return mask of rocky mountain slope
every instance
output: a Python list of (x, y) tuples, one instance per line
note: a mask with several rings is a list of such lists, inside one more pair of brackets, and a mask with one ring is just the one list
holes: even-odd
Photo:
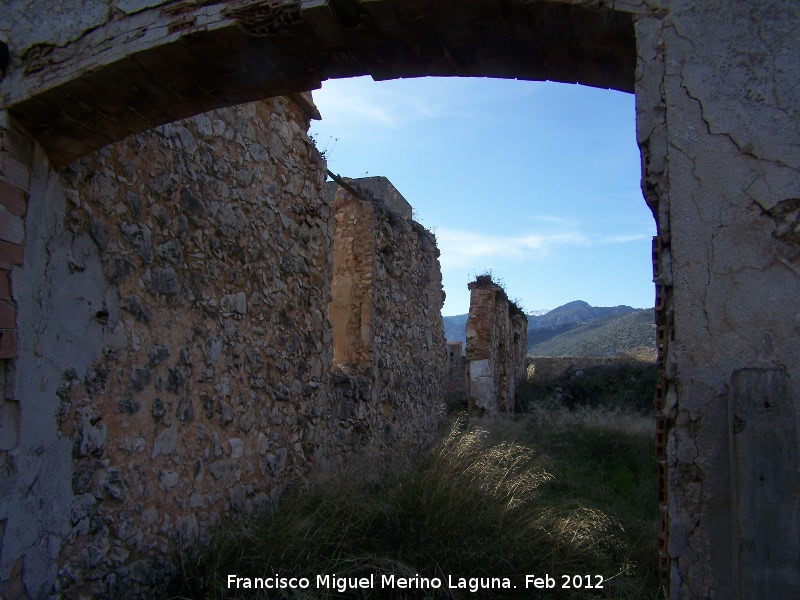
[[(613, 356), (623, 352), (650, 355), (655, 353), (655, 327), (653, 309), (637, 309), (623, 305), (612, 307), (594, 307), (579, 299), (542, 314), (528, 314), (528, 354), (536, 356)], [(448, 341), (465, 341), (465, 326), (468, 314), (444, 317), (445, 335)]]

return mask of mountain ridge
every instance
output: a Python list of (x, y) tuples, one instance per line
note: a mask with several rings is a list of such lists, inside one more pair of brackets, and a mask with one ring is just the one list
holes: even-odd
[[(538, 356), (611, 356), (626, 352), (655, 354), (655, 327), (653, 309), (638, 309), (625, 305), (609, 307), (594, 307), (581, 300), (575, 300), (541, 314), (527, 313), (528, 323), (528, 354)], [(459, 341), (466, 344), (465, 329), (468, 314), (443, 317), (447, 341)]]

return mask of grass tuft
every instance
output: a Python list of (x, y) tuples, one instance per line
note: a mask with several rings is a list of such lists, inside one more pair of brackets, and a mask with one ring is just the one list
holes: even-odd
[[(642, 433), (641, 417), (592, 409), (577, 411), (553, 408), (538, 410), (515, 421), (502, 419), (474, 425), (461, 414), (441, 441), (414, 461), (364, 468), (364, 464), (284, 499), (278, 509), (219, 526), (207, 550), (183, 557), (182, 578), (176, 582), (175, 597), (211, 599), (264, 598), (322, 599), (327, 598), (381, 599), (428, 598), (657, 598), (654, 480), (655, 466), (652, 462), (652, 422), (647, 434)], [(340, 592), (334, 589), (316, 589), (316, 575), (332, 574), (353, 577), (387, 574), (409, 577), (441, 578), (444, 585), (438, 590), (363, 589)], [(525, 575), (601, 575), (608, 581), (602, 590), (525, 590)], [(251, 577), (309, 577), (312, 586), (306, 591), (228, 590), (225, 584), (228, 573)], [(517, 589), (466, 590), (448, 588), (448, 578), (508, 577)]]

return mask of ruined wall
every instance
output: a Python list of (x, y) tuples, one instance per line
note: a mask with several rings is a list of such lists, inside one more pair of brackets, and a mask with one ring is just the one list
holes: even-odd
[(333, 204), (334, 231), (333, 244), (333, 274), (331, 283), (332, 299), (328, 311), (333, 337), (333, 360), (339, 365), (369, 365), (372, 359), (372, 337), (373, 290), (375, 267), (375, 217), (373, 205), (342, 200)]
[(0, 593), (41, 597), (54, 589), (67, 596), (120, 597), (157, 594), (173, 572), (170, 551), (196, 542), (219, 517), (233, 509), (247, 511), (275, 501), (288, 483), (296, 484), (363, 448), (411, 450), (429, 443), (440, 422), (443, 363), (442, 289), (434, 238), (421, 227), (378, 210), (370, 229), (375, 284), (369, 288), (370, 367), (351, 376), (332, 371), (332, 335), (326, 314), (331, 297), (333, 221), (324, 196), (325, 165), (307, 135), (308, 115), (291, 100), (280, 98), (207, 113), (139, 134), (82, 158), (56, 176), (41, 154), (33, 159), (32, 193), (44, 199), (28, 209), (25, 266), (12, 272), (12, 294), (20, 305), (17, 322), (21, 351), (7, 392), (19, 399), (18, 427), (4, 417), (6, 470), (2, 471)]
[(661, 565), (671, 598), (719, 598), (796, 597), (800, 592), (800, 508), (796, 491), (800, 485), (796, 456), (800, 443), (800, 323), (796, 303), (786, 301), (800, 294), (799, 244), (795, 234), (800, 194), (800, 89), (797, 85), (800, 60), (790, 49), (800, 46), (800, 4), (769, 0), (741, 3), (669, 0), (663, 10), (636, 20), (638, 62), (636, 87), (638, 139), (643, 161), (642, 189), (659, 225), (654, 250), (659, 359), (663, 374), (655, 397), (658, 408), (657, 449), (662, 529), (659, 539)]
[(445, 398), (449, 410), (456, 409), (468, 409), (467, 396), (467, 362), (463, 352), (463, 345), (461, 341), (456, 342), (448, 341), (447, 346), (445, 369)]
[(511, 326), (510, 345), (511, 364), (509, 386), (509, 398), (511, 398), (511, 406), (513, 407), (517, 383), (526, 377), (527, 337), (527, 330), (528, 324), (527, 317), (521, 309), (514, 303), (510, 303), (509, 308)]
[[(355, 380), (367, 385), (371, 402), (365, 406), (361, 418), (370, 430), (379, 431), (389, 440), (403, 440), (409, 446), (421, 435), (430, 434), (438, 428), (443, 413), (445, 353), (444, 331), (441, 310), (444, 299), (435, 237), (419, 224), (390, 210), (382, 200), (359, 186), (360, 180), (348, 180), (359, 198), (342, 188), (337, 191), (334, 205), (334, 275), (330, 316), (334, 337), (334, 348), (350, 347), (340, 355), (352, 359), (339, 362), (337, 353), (333, 359), (340, 370), (337, 381), (342, 385), (351, 386)], [(348, 272), (345, 265), (358, 265), (358, 278)]]
[(446, 363), (445, 367), (447, 378), (447, 385), (448, 391), (461, 391), (466, 392), (466, 384), (465, 371), (466, 363), (463, 345), (461, 341), (448, 341), (446, 344)]
[(123, 595), (138, 587), (165, 580), (166, 554), (175, 542), (190, 543), (221, 514), (232, 508), (247, 510), (276, 498), (286, 481), (302, 479), (313, 466), (324, 465), (333, 443), (324, 416), (328, 411), (329, 333), (324, 313), (329, 296), (329, 211), (323, 200), (324, 164), (306, 135), (307, 116), (283, 97), (208, 114), (152, 130), (78, 161), (65, 171), (69, 205), (62, 225), (73, 238), (66, 251), (66, 272), (86, 273), (88, 256), (107, 290), (102, 303), (94, 306), (96, 323), (110, 334), (99, 358), (84, 370), (65, 369), (57, 391), (59, 432), (73, 444), (71, 533), (61, 553), (60, 583), (66, 591), (84, 585), (95, 594)]
[[(82, 374), (108, 344), (109, 329), (94, 319), (107, 287), (96, 279), (96, 257), (83, 257), (84, 270), (70, 274), (75, 288), (39, 284), (65, 266), (73, 234), (60, 226), (66, 196), (40, 145), (60, 165), (124, 135), (216, 106), (314, 87), (320, 78), (367, 73), (383, 78), (437, 74), (468, 74), (568, 81), (635, 91), (643, 193), (659, 224), (654, 274), (662, 377), (657, 390), (661, 572), (671, 598), (798, 597), (800, 590), (796, 567), (800, 546), (797, 460), (779, 456), (800, 446), (800, 321), (794, 301), (800, 292), (796, 227), (800, 192), (800, 102), (796, 48), (800, 46), (800, 6), (788, 0), (755, 0), (735, 3), (718, 0), (546, 0), (518, 3), (501, 15), (487, 2), (396, 3), (386, 0), (352, 4), (361, 27), (351, 28), (353, 14), (338, 13), (328, 2), (265, 3), (116, 2), (44, 2), (16, 0), (0, 16), (0, 103), (2, 202), (9, 210), (0, 223), (0, 270), (12, 271), (11, 298), (0, 327), (8, 370), (1, 436), (4, 448), (0, 571), (5, 579), (21, 570), (32, 588), (51, 579), (70, 506), (69, 441), (58, 437), (50, 420), (62, 372), (70, 368)], [(501, 33), (472, 39), (482, 50), (468, 57), (449, 51), (464, 45), (463, 28), (453, 27), (467, 8), (487, 30)], [(16, 118), (29, 130), (23, 144), (8, 141)], [(56, 289), (59, 314), (70, 317), (52, 321), (49, 308)], [(283, 67), (267, 74), (262, 65), (277, 59)], [(83, 335), (71, 335), (70, 320), (82, 323)], [(264, 44), (264, 33), (275, 34), (275, 44)], [(16, 218), (25, 215), (24, 241)], [(48, 504), (29, 501), (27, 497), (56, 499)], [(416, 24), (431, 23), (422, 36)], [(18, 338), (18, 352), (5, 344)], [(312, 58), (306, 48), (322, 49)]]
[[(372, 177), (362, 177), (352, 181), (356, 181), (358, 189), (360, 190), (377, 203), (404, 219), (413, 220), (413, 209), (408, 201), (395, 187), (388, 178), (381, 176), (374, 176)], [(340, 188), (340, 185), (333, 181), (327, 182), (327, 197), (331, 203), (335, 198), (337, 192)]]
[(483, 275), (467, 285), (471, 293), (469, 314), (466, 324), (467, 395), (469, 413), (476, 416), (493, 415), (498, 412), (513, 413), (516, 384), (524, 375), (525, 361), (527, 319), (519, 308), (509, 301), (503, 289), (494, 283), (489, 275)]

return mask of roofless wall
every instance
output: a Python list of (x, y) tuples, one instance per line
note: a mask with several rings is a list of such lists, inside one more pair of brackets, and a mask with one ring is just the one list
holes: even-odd
[[(662, 506), (661, 570), (671, 598), (797, 597), (800, 593), (800, 546), (797, 460), (800, 404), (800, 327), (794, 298), (800, 297), (800, 241), (796, 235), (800, 194), (800, 66), (795, 48), (800, 47), (800, 6), (795, 2), (771, 0), (732, 3), (722, 0), (431, 0), (342, 0), (210, 2), (139, 0), (41, 2), (16, 0), (0, 16), (0, 101), (2, 116), (0, 255), (0, 294), (4, 298), (0, 355), (5, 358), (6, 387), (20, 390), (18, 374), (41, 359), (20, 324), (42, 318), (35, 303), (20, 295), (29, 276), (50, 259), (45, 246), (25, 242), (48, 216), (43, 207), (59, 176), (53, 169), (127, 134), (216, 107), (314, 88), (325, 78), (369, 74), (378, 79), (427, 75), (474, 75), (574, 82), (635, 92), (643, 194), (657, 221), (658, 233), (653, 252), (662, 379), (658, 389), (659, 502)], [(0, 440), (26, 477), (46, 473), (36, 434), (16, 440), (2, 429)], [(2, 418), (26, 422), (26, 398), (18, 398)], [(44, 532), (36, 552), (47, 555)], [(11, 289), (3, 283), (11, 272)]]

